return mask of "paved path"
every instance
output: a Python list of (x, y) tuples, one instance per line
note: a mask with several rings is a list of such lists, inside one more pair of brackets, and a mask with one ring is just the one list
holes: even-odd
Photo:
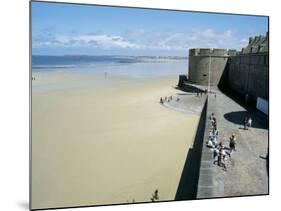
[[(202, 109), (206, 100), (206, 95), (203, 94), (203, 95), (199, 97), (198, 98), (196, 93), (178, 93), (172, 96), (172, 100), (168, 101), (164, 101), (163, 106), (176, 111), (188, 114), (201, 115)], [(170, 97), (168, 96), (167, 96), (168, 98)]]
[[(215, 98), (214, 94), (209, 96), (207, 112), (208, 117), (211, 113), (215, 113), (217, 120), (217, 124), (219, 132), (219, 141), (223, 141), (224, 145), (228, 146), (230, 135), (234, 133), (237, 137), (236, 146), (236, 150), (232, 155), (227, 162), (227, 171), (222, 170), (222, 168), (212, 163), (212, 152), (205, 145), (207, 139), (205, 135), (204, 145), (202, 151), (202, 156), (197, 198), (204, 198), (249, 195), (268, 194), (268, 179), (267, 162), (265, 158), (267, 154), (268, 146), (268, 122), (267, 117), (255, 109), (247, 109), (239, 104), (235, 101), (218, 90)], [(243, 120), (246, 115), (250, 115), (253, 120), (253, 127), (248, 130), (243, 130)], [(205, 133), (206, 135), (211, 127), (209, 120), (207, 118)]]

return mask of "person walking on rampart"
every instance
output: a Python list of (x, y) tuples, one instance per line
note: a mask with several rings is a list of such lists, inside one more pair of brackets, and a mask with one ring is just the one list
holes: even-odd
[(213, 164), (218, 163), (219, 150), (216, 148), (214, 148), (213, 153), (213, 160), (214, 158)]
[(212, 132), (214, 136), (218, 137), (218, 132), (217, 128), (214, 128)]
[(215, 117), (211, 122), (213, 129), (213, 130), (217, 130), (217, 123)]
[(244, 119), (244, 130), (247, 130), (248, 120), (248, 118), (246, 116)]
[(209, 118), (211, 121), (214, 117), (215, 119), (215, 115), (216, 114), (212, 113), (211, 114), (209, 117)]
[(221, 166), (222, 166), (224, 171), (227, 171), (226, 163), (224, 158), (226, 157), (222, 157), (221, 162)]
[(229, 146), (230, 150), (230, 157), (232, 153), (232, 151), (236, 151), (235, 144), (236, 146), (236, 138), (235, 134), (232, 134), (230, 138)]
[(252, 118), (250, 116), (248, 119), (248, 124), (247, 122), (249, 129), (252, 125)]
[(215, 129), (216, 131), (216, 124), (217, 126), (216, 122), (217, 124), (216, 118), (214, 113), (212, 113), (209, 117), (210, 121), (211, 119), (211, 124), (214, 130)]

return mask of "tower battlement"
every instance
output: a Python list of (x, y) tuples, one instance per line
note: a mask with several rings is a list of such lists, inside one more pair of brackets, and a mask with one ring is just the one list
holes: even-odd
[(264, 99), (268, 99), (268, 83), (269, 73), (268, 75), (269, 51), (268, 45), (269, 39), (268, 31), (266, 35), (261, 35), (249, 38), (248, 45), (240, 51), (215, 48), (194, 48), (189, 50), (189, 58), (188, 81), (198, 85), (209, 86), (216, 86), (224, 84), (237, 92), (245, 96), (251, 95), (255, 99), (259, 97)]
[(208, 56), (219, 57), (224, 57), (233, 56), (237, 54), (237, 51), (233, 49), (228, 49), (230, 50), (225, 49), (213, 48), (194, 48), (189, 50), (189, 56), (205, 56), (210, 57)]
[(244, 48), (242, 50), (242, 54), (257, 53), (261, 53), (268, 52), (268, 44), (269, 40), (268, 37), (269, 35), (267, 31), (267, 34), (265, 36), (261, 35), (253, 37), (250, 37), (249, 40), (248, 45)]

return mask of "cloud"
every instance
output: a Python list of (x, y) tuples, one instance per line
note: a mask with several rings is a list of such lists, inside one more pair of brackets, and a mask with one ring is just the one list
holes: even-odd
[(124, 40), (125, 39), (119, 36), (101, 35), (83, 35), (76, 38), (75, 39), (79, 42), (88, 43), (86, 44), (93, 43), (94, 43), (102, 48), (106, 49), (117, 48), (127, 48), (136, 49), (141, 48), (141, 46), (131, 42)]
[(53, 45), (53, 47), (63, 47), (67, 48), (76, 47), (96, 47), (104, 49), (121, 48), (126, 48), (135, 49), (142, 48), (142, 46), (129, 42), (123, 39), (122, 37), (118, 36), (113, 36), (102, 34), (104, 35), (83, 35), (71, 37), (72, 36), (56, 36), (55, 39), (49, 40), (42, 38), (37, 39), (38, 37), (34, 38), (34, 47), (44, 47), (48, 46)]
[(142, 29), (134, 31), (129, 31), (125, 32), (121, 35), (99, 34), (84, 34), (56, 35), (49, 33), (45, 36), (41, 34), (35, 35), (33, 38), (33, 48), (39, 48), (93, 48), (107, 50), (115, 49), (142, 50), (154, 50), (177, 51), (185, 52), (190, 48), (198, 47), (201, 48), (229, 48), (240, 49), (247, 44), (247, 38), (239, 36), (239, 33), (232, 30), (219, 31), (209, 28), (207, 29), (192, 29), (188, 31), (178, 33), (166, 32), (147, 32)]

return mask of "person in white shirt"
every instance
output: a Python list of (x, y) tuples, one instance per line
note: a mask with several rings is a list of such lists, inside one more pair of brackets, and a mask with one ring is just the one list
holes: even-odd
[(248, 127), (250, 128), (252, 124), (252, 120), (250, 116), (248, 119)]
[(207, 146), (212, 148), (216, 147), (215, 146), (210, 138), (209, 140), (208, 138)]

